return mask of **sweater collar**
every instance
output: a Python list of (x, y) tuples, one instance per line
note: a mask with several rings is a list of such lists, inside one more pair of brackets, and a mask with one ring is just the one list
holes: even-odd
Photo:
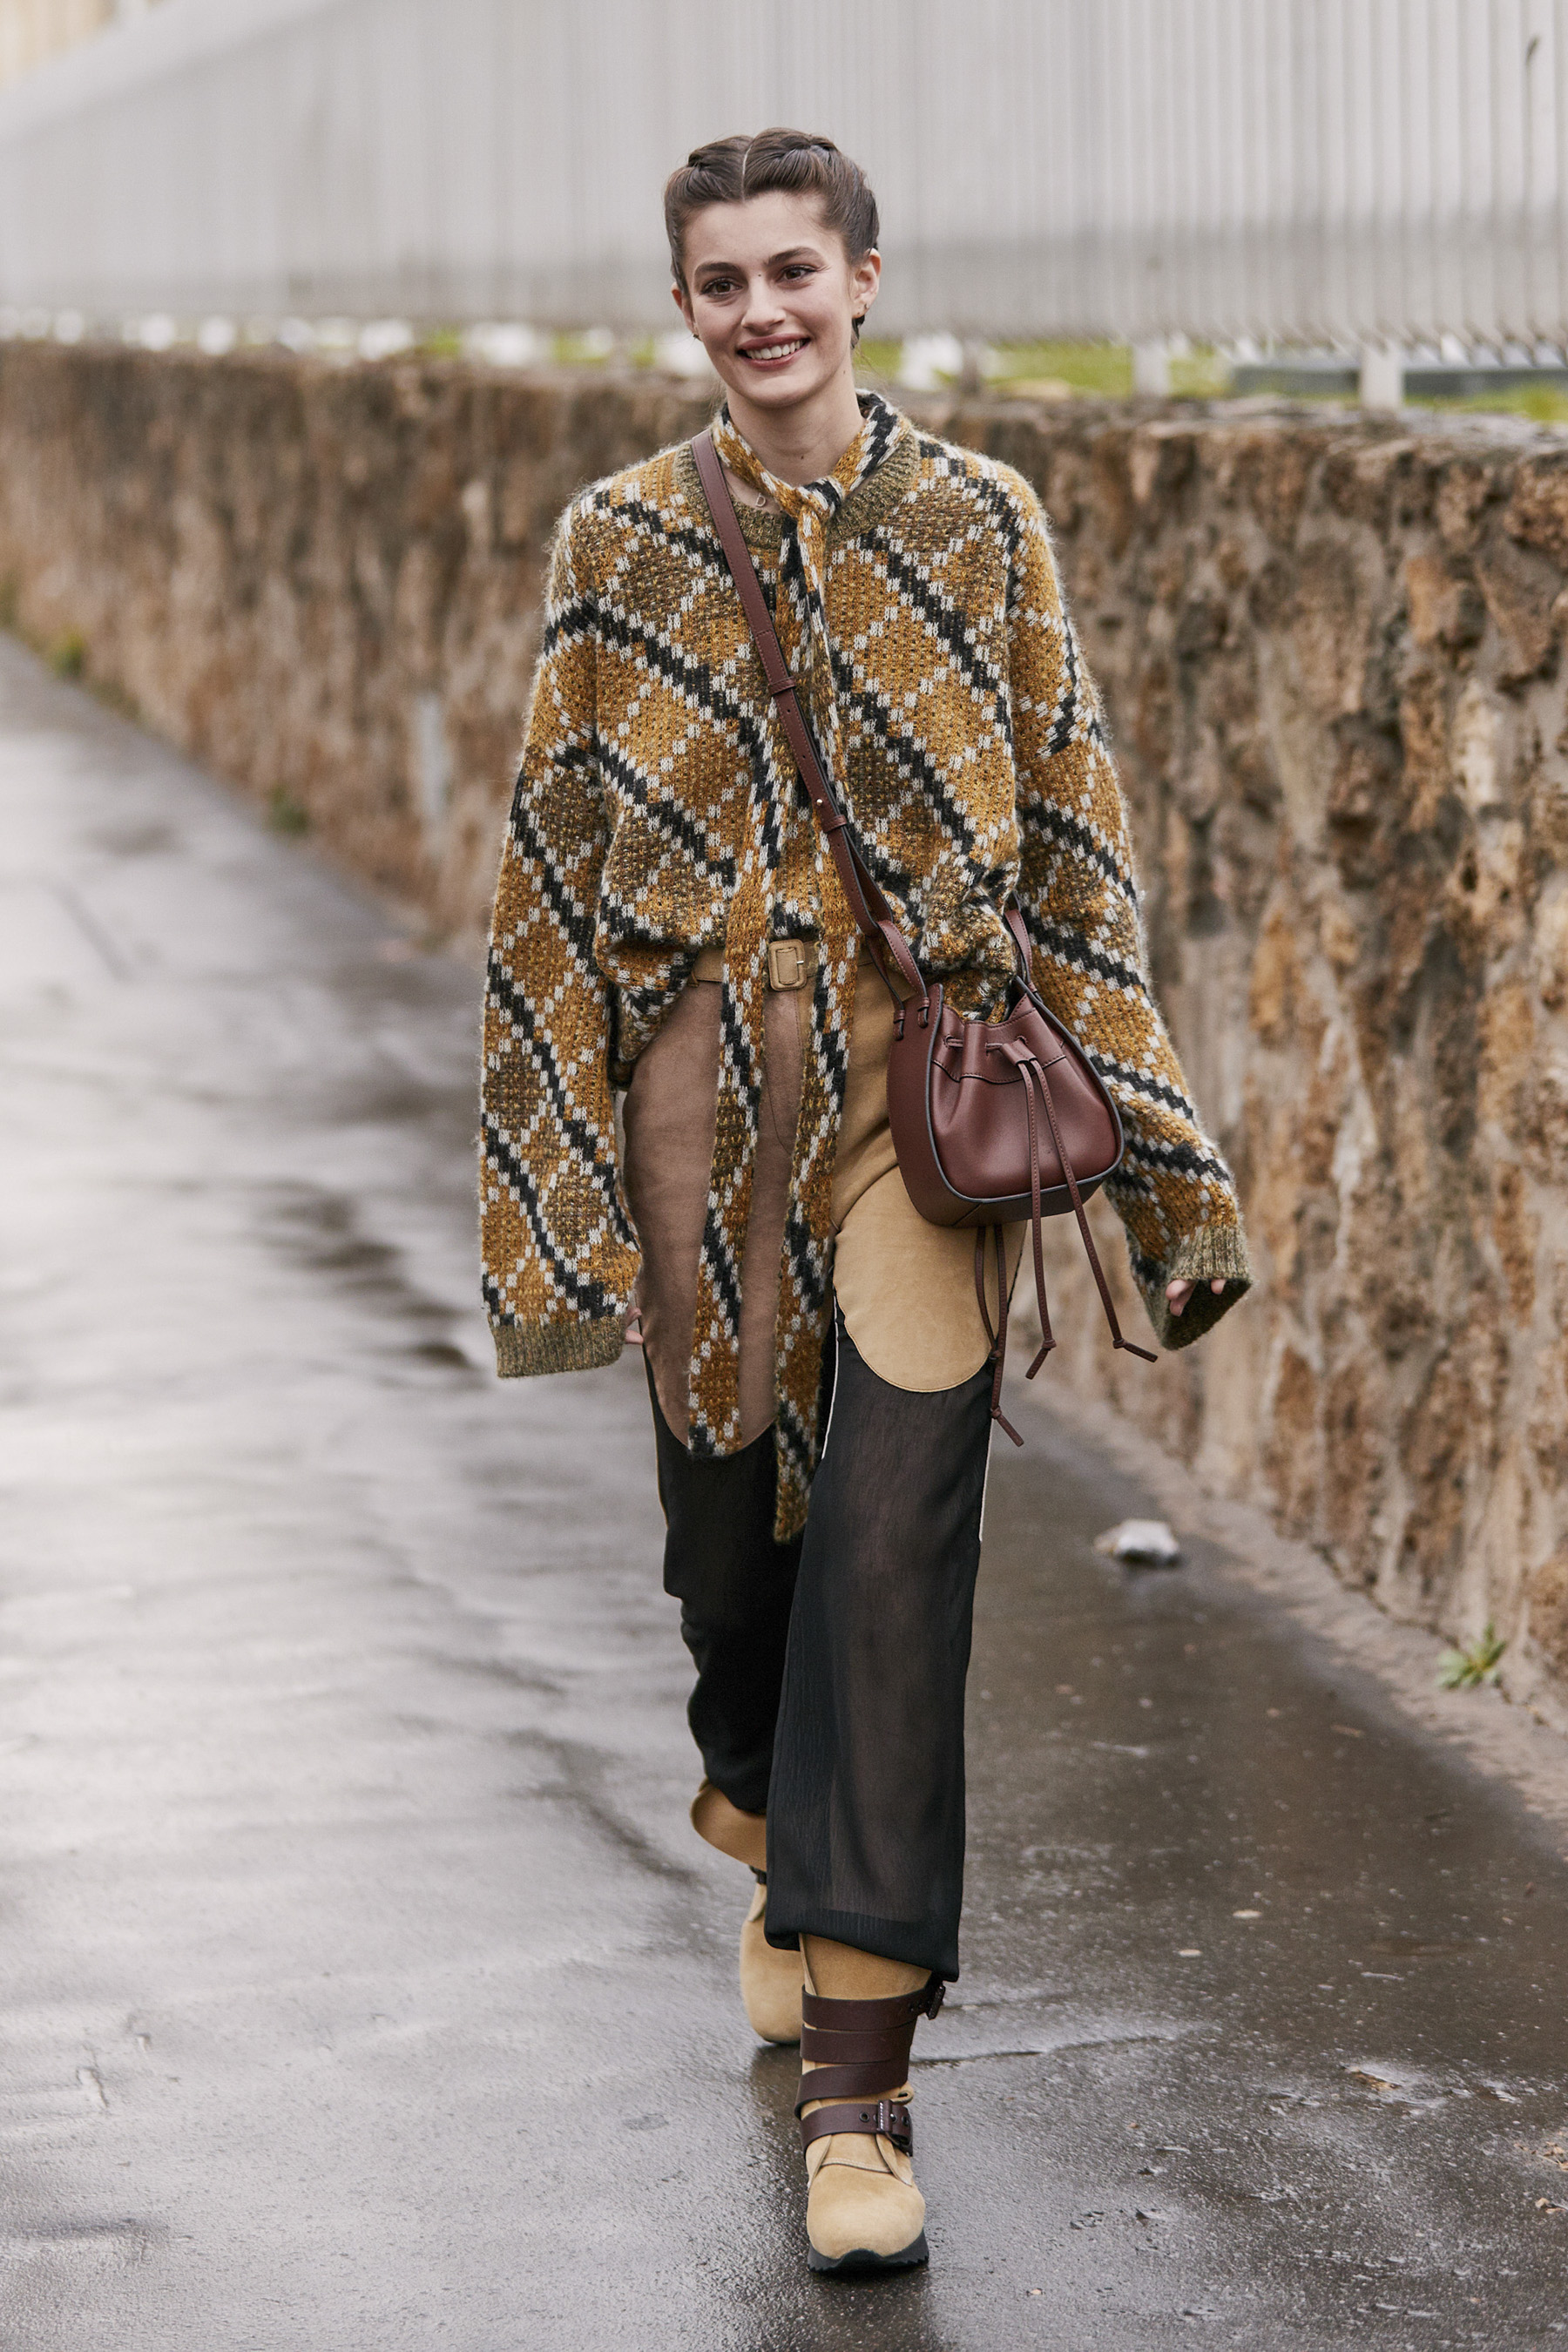
[(857, 394), (862, 420), (859, 431), (828, 475), (806, 485), (790, 484), (771, 474), (732, 420), (726, 402), (712, 429), (714, 443), (724, 464), (735, 478), (773, 500), (790, 522), (809, 535), (817, 528), (825, 533), (861, 486), (875, 477), (912, 430), (905, 419), (876, 393), (865, 390)]
[[(907, 418), (900, 417), (903, 428), (881, 463), (847, 496), (827, 533), (829, 546), (868, 531), (882, 522), (914, 488), (921, 471), (921, 447), (918, 431)], [(743, 535), (755, 558), (767, 569), (778, 563), (787, 517), (738, 501), (736, 509)], [(675, 453), (675, 481), (689, 505), (706, 524), (710, 516), (689, 443), (679, 445)]]

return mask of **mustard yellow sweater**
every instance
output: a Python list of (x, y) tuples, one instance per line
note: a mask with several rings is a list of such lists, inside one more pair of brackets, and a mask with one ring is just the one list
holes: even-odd
[[(617, 1171), (613, 1096), (688, 980), (700, 949), (722, 946), (725, 1062), (691, 1379), (693, 1450), (720, 1454), (735, 1446), (739, 1286), (761, 1080), (763, 969), (770, 937), (812, 938), (819, 949), (777, 1319), (779, 1531), (799, 1527), (817, 1451), (816, 1399), (831, 1293), (830, 1185), (855, 990), (857, 935), (774, 715), (689, 454), (682, 445), (591, 488), (562, 519), (552, 563), (543, 644), (496, 897), (486, 1010), (481, 1148), (483, 1284), (503, 1376), (573, 1370), (613, 1362), (640, 1261)], [(1029, 928), (1039, 993), (1081, 1040), (1119, 1105), (1127, 1150), (1107, 1191), (1127, 1230), (1132, 1270), (1163, 1344), (1187, 1345), (1232, 1304), (1249, 1277), (1234, 1181), (1197, 1118), (1150, 987), (1126, 819), (1097, 696), (1065, 611), (1044, 518), (1032, 488), (1012, 469), (921, 434), (881, 402), (865, 401), (866, 428), (828, 484), (820, 579), (828, 656), (799, 669), (818, 720), (831, 694), (840, 790), (861, 847), (927, 971), (964, 1012), (992, 1010), (1014, 961), (996, 905), (1015, 891)], [(783, 625), (800, 567), (788, 519), (742, 510), (746, 536)], [(1163, 1286), (1178, 1276), (1205, 1281), (1178, 1323), (1168, 1315)]]

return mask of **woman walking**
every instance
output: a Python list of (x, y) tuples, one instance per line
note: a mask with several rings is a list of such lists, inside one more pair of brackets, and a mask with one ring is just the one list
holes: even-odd
[[(665, 191), (676, 299), (726, 389), (710, 439), (723, 470), (710, 499), (689, 444), (594, 486), (567, 510), (555, 542), (542, 656), (496, 900), (487, 1005), (482, 1182), (486, 1296), (505, 1377), (609, 1365), (639, 1313), (653, 1403), (668, 1589), (698, 1673), (689, 1715), (704, 1766), (693, 1826), (757, 1877), (740, 1957), (746, 2011), (764, 2039), (800, 2039), (810, 2263), (817, 2270), (889, 2269), (926, 2259), (906, 2077), (913, 2029), (957, 1974), (963, 1842), (963, 1696), (992, 1411), (997, 1269), (977, 1287), (973, 1234), (927, 1222), (912, 1205), (891, 1144), (887, 1078), (901, 992), (889, 957), (868, 952), (722, 550), (715, 515), (731, 499), (830, 791), (922, 974), (969, 1023), (995, 1019), (1018, 994), (1008, 900), (1023, 912), (1034, 991), (1080, 1042), (1120, 1112), (1125, 1151), (1108, 1185), (1157, 1338), (1169, 1348), (1199, 1337), (1250, 1280), (1233, 1179), (1199, 1125), (1148, 985), (1127, 827), (1098, 702), (1065, 612), (1038, 500), (1011, 469), (930, 437), (853, 381), (853, 346), (879, 281), (877, 206), (863, 173), (827, 141), (780, 130), (697, 149)], [(1026, 1229), (1005, 1236), (1010, 1279)]]

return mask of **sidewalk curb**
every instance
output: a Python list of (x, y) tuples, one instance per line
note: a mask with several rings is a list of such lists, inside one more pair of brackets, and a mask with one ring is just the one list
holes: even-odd
[(1093, 1446), (1156, 1496), (1175, 1532), (1211, 1541), (1222, 1550), (1221, 1571), (1282, 1605), (1297, 1622), (1331, 1644), (1353, 1665), (1376, 1676), (1402, 1714), (1423, 1732), (1462, 1751), (1475, 1769), (1510, 1784), (1530, 1810), (1568, 1838), (1568, 1706), (1552, 1691), (1533, 1689), (1516, 1699), (1500, 1688), (1445, 1692), (1437, 1687), (1437, 1660), (1447, 1643), (1426, 1629), (1393, 1619), (1369, 1596), (1341, 1584), (1330, 1564), (1311, 1546), (1281, 1535), (1260, 1508), (1208, 1492), (1190, 1470), (1123, 1421), (1110, 1406), (1075, 1394), (1064, 1385), (1047, 1391), (1010, 1380), (1011, 1408), (1056, 1422)]

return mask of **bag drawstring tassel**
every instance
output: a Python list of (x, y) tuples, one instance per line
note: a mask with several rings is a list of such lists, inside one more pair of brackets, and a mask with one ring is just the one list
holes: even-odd
[[(1115, 1348), (1154, 1364), (1157, 1355), (1129, 1341), (1121, 1332), (1110, 1288), (1091, 1233), (1075, 1172), (1058, 1129), (1055, 1107), (1045, 1068), (1035, 1055), (1015, 1045), (1000, 1048), (1015, 1065), (1022, 1082), (1027, 1122), (1031, 1189), (1031, 1231), (1037, 1295), (1043, 1341), (1025, 1377), (1032, 1381), (1057, 1343), (1051, 1328), (1043, 1258), (1043, 1213), (1037, 1096), (1045, 1116)], [(1001, 1225), (979, 1229), (975, 1260), (976, 1288), (987, 1338), (992, 1341), (993, 1383), (992, 1415), (1020, 1445), (1023, 1442), (1002, 1416), (1000, 1403), (1005, 1353), (1007, 1296), (1005, 1229)], [(997, 1331), (993, 1332), (984, 1286), (984, 1234), (994, 1232), (1000, 1302)]]

